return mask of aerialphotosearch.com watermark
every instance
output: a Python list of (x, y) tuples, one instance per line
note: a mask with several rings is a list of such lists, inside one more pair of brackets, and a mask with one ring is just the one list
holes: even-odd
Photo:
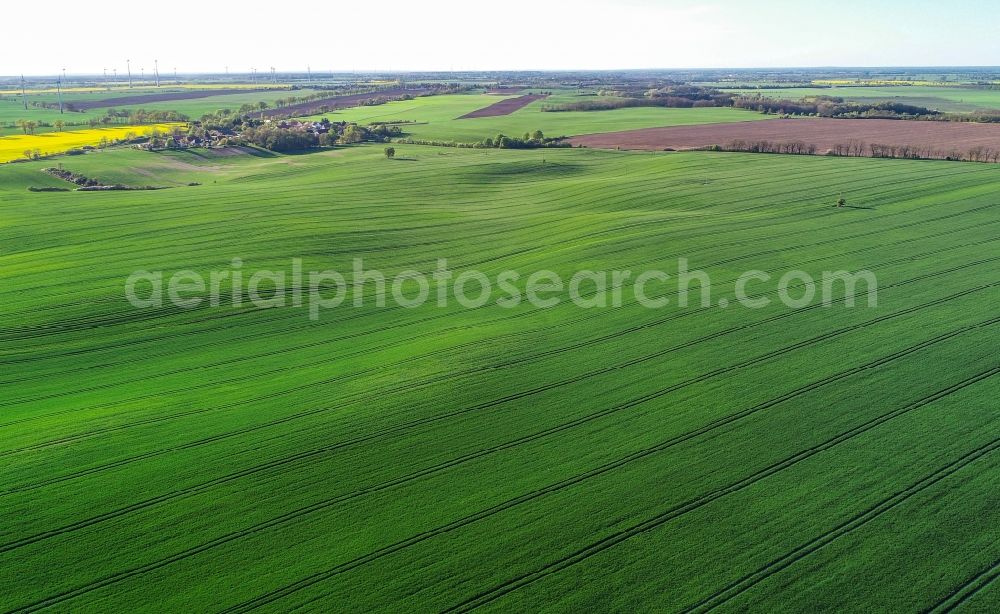
[[(708, 272), (690, 268), (687, 258), (679, 258), (674, 274), (659, 270), (580, 270), (565, 276), (549, 269), (524, 273), (509, 269), (491, 276), (479, 270), (451, 271), (446, 258), (438, 259), (436, 269), (428, 274), (410, 269), (390, 276), (376, 270), (366, 270), (362, 258), (354, 258), (350, 272), (305, 270), (301, 259), (293, 257), (287, 270), (245, 270), (243, 260), (233, 257), (228, 268), (202, 273), (190, 270), (171, 272), (138, 270), (125, 281), (125, 298), (136, 308), (162, 307), (166, 304), (184, 308), (252, 305), (258, 308), (292, 307), (305, 309), (312, 320), (319, 319), (324, 311), (348, 305), (357, 308), (369, 306), (385, 307), (389, 302), (403, 308), (415, 308), (429, 304), (446, 308), (454, 301), (463, 308), (479, 308), (491, 303), (503, 308), (514, 308), (525, 303), (537, 308), (550, 308), (567, 301), (582, 309), (621, 307), (627, 300), (649, 309), (663, 309), (670, 305), (726, 308), (735, 305), (757, 310), (778, 302), (790, 308), (801, 308), (815, 304), (877, 307), (877, 277), (870, 271), (823, 271), (818, 278), (800, 269), (777, 274), (761, 270), (749, 270), (724, 284), (733, 291), (713, 301), (713, 285)], [(864, 301), (855, 300), (860, 291), (864, 293)]]

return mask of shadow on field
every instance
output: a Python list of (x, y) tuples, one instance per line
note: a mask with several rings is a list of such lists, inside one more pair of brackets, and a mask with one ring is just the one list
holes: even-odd
[(279, 155), (286, 156), (304, 156), (332, 151), (330, 148), (311, 148), (308, 149), (284, 151), (280, 153), (271, 152), (267, 150), (261, 150), (267, 152), (271, 155), (261, 157), (275, 157)]
[(583, 174), (587, 172), (587, 166), (577, 163), (545, 161), (541, 158), (535, 160), (503, 161), (499, 162), (487, 162), (458, 170), (456, 173), (461, 179), (485, 183), (509, 181), (523, 181), (533, 179), (551, 179), (569, 177)]
[(245, 153), (256, 157), (266, 158), (270, 158), (277, 157), (278, 154), (269, 150), (264, 149), (256, 147), (248, 146), (243, 146), (242, 149), (245, 150)]
[(220, 158), (229, 157), (236, 155), (244, 155), (262, 158), (273, 158), (279, 156), (275, 152), (251, 146), (239, 146), (219, 149), (207, 149), (199, 147), (193, 147), (182, 149), (173, 149), (153, 150), (148, 152), (161, 156), (174, 157), (178, 155), (185, 155), (199, 158), (208, 161), (215, 161)]

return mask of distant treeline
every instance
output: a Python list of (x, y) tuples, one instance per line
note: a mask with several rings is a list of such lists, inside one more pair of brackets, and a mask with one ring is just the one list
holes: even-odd
[(868, 103), (845, 102), (843, 98), (827, 97), (818, 97), (814, 99), (795, 101), (754, 96), (739, 96), (732, 99), (730, 107), (752, 110), (767, 114), (798, 115), (843, 118), (889, 118), (904, 119), (942, 115), (939, 111), (931, 110), (923, 107), (891, 101)]
[(822, 97), (807, 101), (796, 101), (758, 97), (738, 96), (723, 93), (708, 97), (693, 98), (675, 95), (668, 95), (644, 98), (625, 98), (602, 100), (591, 100), (553, 106), (543, 107), (542, 111), (553, 112), (578, 111), (596, 111), (638, 107), (694, 108), (707, 107), (727, 107), (751, 110), (766, 114), (813, 116), (839, 118), (876, 118), (907, 119), (942, 116), (940, 112), (922, 107), (895, 102), (861, 103), (845, 102), (841, 99)]
[(634, 107), (657, 107), (680, 108), (707, 107), (726, 107), (732, 105), (733, 95), (711, 88), (681, 84), (640, 91), (630, 90), (603, 90), (599, 93), (605, 99), (582, 101), (568, 104), (543, 106), (541, 111), (550, 112), (581, 111), (592, 111), (609, 110)]
[(988, 123), (1000, 123), (1000, 110), (984, 110), (970, 113), (960, 114), (956, 113), (947, 115), (943, 117), (949, 121), (965, 122)]
[(541, 130), (537, 130), (532, 133), (526, 133), (521, 137), (509, 136), (501, 133), (493, 137), (489, 137), (477, 142), (463, 142), (413, 139), (409, 138), (397, 139), (396, 143), (408, 144), (442, 146), (447, 147), (486, 149), (528, 149), (562, 147), (570, 147), (570, 144), (564, 141), (564, 137), (550, 138), (545, 136)]
[(822, 96), (804, 101), (793, 101), (744, 96), (734, 99), (732, 107), (753, 110), (767, 114), (798, 115), (806, 115), (823, 117), (859, 119), (877, 118), (886, 119), (911, 119), (960, 122), (1000, 123), (1000, 110), (982, 110), (969, 113), (946, 113), (919, 106), (890, 101), (871, 103), (845, 102), (843, 98)]
[(708, 149), (718, 151), (759, 153), (791, 154), (796, 155), (815, 155), (817, 151), (816, 145), (806, 143), (801, 141), (783, 142), (775, 142), (764, 140), (755, 140), (751, 141), (743, 140), (735, 140), (724, 146), (713, 146)]
[(978, 146), (965, 151), (953, 150), (937, 150), (928, 146), (893, 145), (874, 143), (868, 144), (858, 141), (852, 141), (847, 143), (835, 145), (827, 154), (832, 156), (885, 158), (896, 159), (942, 159), (955, 161), (1000, 163), (1000, 149)]
[(733, 84), (724, 86), (728, 89), (751, 90), (774, 90), (797, 89), (829, 89), (833, 86), (808, 83), (798, 83), (796, 84)]
[(710, 100), (694, 100), (681, 97), (670, 96), (657, 98), (630, 98), (583, 101), (558, 105), (543, 106), (541, 110), (545, 112), (590, 111), (599, 111), (638, 107), (656, 107), (679, 108), (710, 107), (729, 106)]
[(188, 116), (175, 111), (163, 110), (148, 111), (144, 109), (133, 110), (108, 108), (102, 117), (91, 117), (87, 123), (92, 127), (115, 124), (126, 125), (137, 125), (157, 123), (180, 122), (185, 122), (189, 120)]
[(706, 107), (726, 107), (750, 110), (766, 114), (861, 119), (873, 118), (890, 119), (911, 119), (1000, 123), (1000, 111), (982, 111), (965, 114), (947, 113), (897, 101), (885, 101), (869, 103), (851, 102), (839, 97), (818, 96), (800, 100), (775, 99), (756, 94), (748, 95), (721, 91), (714, 88), (689, 85), (674, 85), (655, 89), (642, 91), (620, 90), (603, 90), (600, 95), (606, 98), (541, 107), (544, 112), (598, 111), (637, 107), (693, 108)]

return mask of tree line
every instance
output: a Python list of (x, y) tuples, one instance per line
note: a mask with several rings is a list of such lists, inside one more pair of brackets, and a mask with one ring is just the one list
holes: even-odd
[(480, 141), (472, 142), (464, 142), (414, 139), (410, 138), (397, 139), (396, 142), (405, 144), (428, 145), (446, 147), (483, 149), (528, 149), (562, 147), (570, 147), (571, 145), (564, 141), (564, 137), (548, 138), (540, 129), (530, 133), (526, 133), (521, 137), (510, 136), (501, 133), (493, 137), (488, 137)]
[(728, 107), (750, 110), (768, 114), (838, 118), (943, 119), (959, 121), (1000, 121), (1000, 112), (983, 112), (969, 116), (948, 114), (921, 106), (894, 101), (885, 101), (869, 103), (851, 102), (839, 97), (821, 96), (800, 100), (774, 99), (757, 94), (749, 95), (721, 91), (715, 88), (683, 84), (675, 84), (646, 90), (601, 90), (599, 98), (557, 105), (548, 105), (541, 107), (544, 112), (598, 111), (637, 107), (695, 108), (704, 107)]
[[(868, 143), (858, 140), (851, 140), (833, 145), (825, 155), (837, 157), (860, 157), (894, 159), (941, 159), (955, 161), (994, 163), (1000, 162), (1000, 148), (979, 146), (963, 151), (956, 150), (944, 151), (928, 146), (921, 146)], [(711, 151), (805, 155), (817, 155), (817, 146), (800, 141), (780, 142), (765, 140), (735, 140), (723, 145), (714, 145), (704, 148)]]
[(88, 123), (91, 127), (116, 124), (123, 125), (136, 125), (173, 122), (189, 122), (189, 117), (179, 112), (167, 110), (156, 110), (148, 111), (144, 109), (133, 110), (108, 108), (102, 116), (89, 118)]
[(891, 101), (869, 103), (845, 102), (843, 98), (821, 96), (813, 99), (796, 101), (781, 99), (773, 99), (757, 96), (741, 96), (733, 98), (731, 107), (752, 110), (767, 114), (798, 115), (839, 118), (880, 118), (903, 119), (938, 116), (941, 112), (914, 105)]

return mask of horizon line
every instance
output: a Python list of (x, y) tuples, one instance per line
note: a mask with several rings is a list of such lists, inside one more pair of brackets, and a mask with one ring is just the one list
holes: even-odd
[[(420, 69), (364, 68), (321, 70), (301, 69), (276, 71), (275, 74), (308, 76), (323, 75), (341, 75), (374, 74), (391, 75), (414, 74), (523, 73), (554, 74), (587, 72), (592, 73), (694, 71), (763, 71), (786, 70), (890, 70), (894, 69), (915, 70), (921, 69), (936, 70), (952, 69), (961, 70), (995, 70), (1000, 72), (1000, 65), (814, 65), (736, 66), (595, 68), (501, 68), (435, 69)], [(177, 71), (176, 75), (193, 76), (238, 76), (255, 74), (252, 69), (244, 71), (219, 71), (197, 70)], [(62, 76), (61, 70), (51, 73), (23, 73), (0, 75), (0, 80), (28, 78), (58, 78)], [(104, 78), (103, 68), (101, 72), (66, 72), (66, 77), (87, 77)], [(172, 70), (160, 72), (160, 78), (170, 78), (176, 73)], [(256, 73), (270, 75), (269, 71)], [(151, 72), (148, 78), (154, 78)]]

